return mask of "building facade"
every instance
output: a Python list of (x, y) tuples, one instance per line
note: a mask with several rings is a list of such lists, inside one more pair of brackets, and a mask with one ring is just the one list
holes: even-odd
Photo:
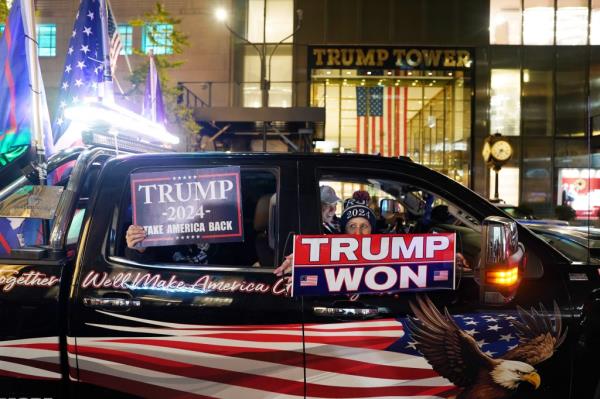
[[(183, 101), (195, 109), (204, 126), (205, 142), (222, 149), (288, 151), (304, 148), (297, 144), (312, 138), (315, 151), (379, 153), (383, 156), (407, 156), (439, 171), (489, 197), (493, 195), (494, 174), (481, 157), (484, 140), (491, 134), (500, 133), (509, 140), (515, 152), (499, 173), (499, 195), (505, 201), (530, 207), (540, 216), (553, 216), (556, 205), (571, 204), (581, 219), (595, 218), (600, 205), (600, 0), (315, 0), (179, 0), (165, 2), (167, 10), (182, 20), (181, 29), (189, 35), (191, 46), (183, 56), (187, 63), (172, 74), (172, 84), (180, 81), (185, 93)], [(57, 88), (77, 0), (38, 1), (41, 23), (56, 23), (56, 56), (42, 59), (46, 86)], [(111, 1), (119, 25), (152, 9), (154, 1)], [(305, 107), (324, 108), (324, 124), (304, 125), (293, 122)], [(144, 27), (130, 28), (131, 46), (144, 48)], [(280, 112), (270, 115), (267, 109), (255, 118), (248, 108), (290, 108), (290, 120)], [(218, 7), (227, 11), (226, 25), (214, 17)], [(125, 82), (127, 70), (120, 61), (118, 77)], [(265, 119), (270, 121), (268, 133), (260, 134)], [(247, 113), (245, 125), (232, 116)], [(130, 55), (130, 63), (139, 63), (143, 57)]]

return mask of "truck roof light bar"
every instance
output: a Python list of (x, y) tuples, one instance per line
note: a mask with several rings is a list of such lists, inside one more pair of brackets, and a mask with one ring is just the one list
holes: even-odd
[(116, 104), (107, 103), (95, 101), (90, 101), (82, 104), (69, 107), (65, 109), (65, 117), (83, 126), (86, 131), (100, 126), (116, 131), (119, 136), (141, 137), (148, 141), (164, 144), (179, 144), (179, 138), (169, 132), (160, 124), (151, 121), (134, 112)]

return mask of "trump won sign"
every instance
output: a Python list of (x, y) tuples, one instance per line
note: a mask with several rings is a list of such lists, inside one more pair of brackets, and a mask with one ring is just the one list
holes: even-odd
[(160, 172), (136, 173), (131, 175), (131, 189), (133, 213), (133, 224), (143, 226), (147, 237), (140, 245), (144, 247), (195, 243), (203, 241), (212, 242), (228, 242), (243, 241), (243, 229), (241, 200), (240, 173), (239, 167), (175, 170)]
[(422, 291), (455, 288), (455, 257), (456, 253), (454, 233), (434, 234), (376, 235), (318, 235), (297, 235), (294, 239), (293, 282), (292, 296), (312, 295), (316, 296), (363, 293), (377, 293), (407, 291)]

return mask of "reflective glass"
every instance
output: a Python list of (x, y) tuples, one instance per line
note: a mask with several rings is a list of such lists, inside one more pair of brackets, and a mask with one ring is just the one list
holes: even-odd
[[(264, 12), (265, 1), (266, 5), (267, 20), (266, 27), (266, 42), (271, 43), (277, 43), (292, 33), (294, 29), (294, 9), (293, 0), (249, 0), (248, 3), (248, 20), (247, 37), (250, 42), (259, 43), (263, 43)], [(291, 42), (294, 40), (290, 38), (284, 42)]]
[(600, 45), (600, 0), (592, 0), (591, 20), (590, 33), (590, 44), (595, 45)]
[(520, 135), (521, 108), (520, 103), (521, 96), (520, 73), (520, 69), (492, 69), (491, 74), (490, 120), (490, 132), (495, 133), (497, 132), (507, 136), (516, 136)]
[(556, 45), (583, 45), (587, 44), (588, 28), (588, 0), (558, 0), (557, 5), (557, 9)]
[(524, 27), (523, 32), (523, 42), (527, 45), (552, 45), (554, 42), (554, 0), (524, 0), (525, 8), (523, 18)]
[(521, 44), (522, 17), (521, 10), (521, 0), (491, 0), (490, 5), (490, 44)]

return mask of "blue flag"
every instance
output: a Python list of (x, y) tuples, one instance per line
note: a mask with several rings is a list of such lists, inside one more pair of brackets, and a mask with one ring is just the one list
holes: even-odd
[(40, 111), (42, 127), (47, 157), (52, 151), (52, 145), (47, 105), (38, 63), (37, 71), (29, 71), (33, 58), (38, 54), (30, 54), (27, 45), (27, 40), (35, 35), (28, 31), (27, 18), (33, 18), (21, 4), (19, 0), (14, 0), (0, 44), (0, 166), (4, 166), (25, 152), (32, 141), (34, 135), (33, 128), (33, 120), (36, 116), (32, 114), (34, 94), (31, 88), (31, 73), (37, 73), (42, 103)]
[(162, 95), (160, 81), (153, 55), (150, 55), (149, 68), (146, 81), (145, 93), (143, 106), (142, 115), (154, 122), (159, 124), (165, 126), (167, 121)]
[(76, 17), (67, 52), (61, 81), (59, 85), (59, 93), (58, 106), (53, 124), (54, 142), (57, 148), (67, 148), (81, 142), (80, 132), (68, 129), (70, 124), (65, 115), (65, 109), (70, 106), (74, 106), (88, 98), (98, 98), (100, 94), (101, 84), (103, 80), (104, 66), (103, 62), (104, 56), (102, 43), (104, 32), (100, 10), (100, 0), (82, 0)]

